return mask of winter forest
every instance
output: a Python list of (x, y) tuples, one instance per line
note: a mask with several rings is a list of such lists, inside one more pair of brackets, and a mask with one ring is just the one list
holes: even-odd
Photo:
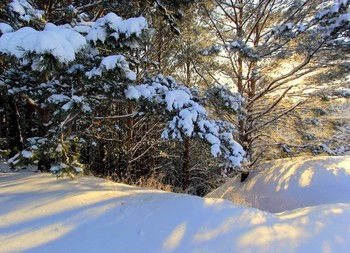
[[(346, 252), (350, 246), (350, 156), (350, 0), (27, 0), (5, 0), (0, 2), (0, 244), (6, 252), (105, 252), (131, 253), (180, 252)], [(29, 225), (35, 221), (48, 226), (40, 229)], [(63, 247), (69, 242), (73, 243), (70, 251)], [(52, 202), (55, 207), (38, 209)], [(238, 205), (214, 198), (229, 199)], [(121, 240), (115, 245), (112, 234)], [(110, 222), (118, 212), (117, 223)], [(80, 237), (87, 242), (79, 245)], [(15, 229), (24, 229), (15, 234)]]
[(1, 158), (8, 159), (12, 167), (38, 166), (40, 171), (51, 171), (59, 176), (75, 174), (81, 172), (110, 178), (114, 181), (140, 185), (149, 185), (202, 196), (224, 182), (226, 177), (247, 172), (262, 162), (278, 158), (318, 154), (340, 155), (349, 154), (350, 129), (347, 102), (349, 95), (349, 1), (155, 1), (109, 1), (105, 0), (59, 1), (14, 0), (1, 2), (0, 25), (0, 116)]

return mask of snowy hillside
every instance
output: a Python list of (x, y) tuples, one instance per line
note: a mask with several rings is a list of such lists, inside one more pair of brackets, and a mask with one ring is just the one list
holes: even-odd
[(282, 159), (267, 163), (261, 166), (259, 171), (252, 172), (246, 181), (241, 183), (239, 178), (234, 179), (207, 195), (207, 197), (221, 198), (228, 199), (236, 203), (240, 202), (259, 209), (271, 212), (280, 212), (293, 209), (331, 203), (350, 203), (350, 156), (338, 157), (311, 157), (307, 158), (303, 157), (290, 159)]
[[(350, 203), (327, 204), (276, 214), (268, 213), (253, 208), (238, 206), (227, 200), (203, 198), (132, 187), (92, 177), (80, 177), (75, 180), (58, 179), (49, 174), (26, 172), (0, 173), (0, 244), (2, 253), (17, 252), (45, 252), (56, 253), (83, 252), (146, 253), (169, 252), (189, 253), (278, 252), (347, 252), (350, 247)], [(330, 185), (321, 191), (331, 190), (334, 185)]]

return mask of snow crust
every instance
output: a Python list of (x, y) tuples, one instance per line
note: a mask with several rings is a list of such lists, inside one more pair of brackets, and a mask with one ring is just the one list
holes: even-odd
[(1, 203), (0, 214), (0, 240), (2, 253), (17, 252), (36, 252), (65, 253), (75, 252), (94, 253), (92, 252), (149, 253), (175, 252), (182, 253), (212, 253), (301, 252), (348, 252), (350, 245), (350, 203), (328, 204), (304, 208), (277, 214), (267, 213), (256, 209), (236, 205), (229, 201), (218, 199), (210, 199), (132, 187), (90, 177), (80, 177), (75, 180), (63, 179), (58, 180), (50, 174), (23, 172), (16, 173), (0, 173), (0, 199)]
[(227, 199), (237, 203), (243, 200), (253, 207), (272, 212), (280, 212), (293, 209), (332, 203), (350, 203), (350, 156), (345, 156), (341, 157), (316, 157), (285, 159), (278, 160), (262, 165), (259, 172), (251, 172), (246, 181), (241, 183), (239, 178), (235, 178), (225, 184), (206, 196), (210, 197)]

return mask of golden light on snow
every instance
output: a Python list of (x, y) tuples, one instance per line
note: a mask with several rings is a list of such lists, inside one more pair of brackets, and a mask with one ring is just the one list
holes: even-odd
[(187, 224), (186, 223), (182, 223), (176, 227), (166, 240), (164, 244), (164, 249), (167, 251), (171, 251), (175, 249), (179, 246), (182, 240), (185, 235)]
[(57, 223), (46, 226), (37, 228), (27, 229), (14, 233), (8, 234), (0, 239), (1, 250), (4, 252), (21, 252), (26, 250), (31, 249), (49, 242), (60, 238), (74, 229), (74, 226), (66, 224)]
[(314, 173), (314, 170), (310, 169), (306, 169), (308, 170), (303, 171), (299, 180), (299, 186), (301, 187), (305, 187), (310, 186)]
[(223, 221), (220, 225), (220, 226), (213, 228), (211, 227), (205, 228), (198, 233), (194, 236), (194, 241), (197, 242), (209, 241), (214, 239), (220, 236), (229, 232), (232, 228), (238, 221), (236, 217), (232, 217), (234, 218), (228, 218)]
[(260, 172), (252, 172), (249, 176), (246, 182), (241, 183), (239, 179), (234, 179), (212, 192), (207, 196), (218, 198), (222, 198), (230, 200), (237, 204), (241, 204), (243, 199), (251, 204), (251, 206), (256, 207), (273, 212), (281, 212), (287, 210), (291, 210), (298, 207), (303, 207), (326, 203), (335, 203), (342, 198), (337, 192), (348, 188), (348, 183), (350, 172), (350, 157), (346, 156), (330, 157), (328, 156), (320, 157), (304, 157), (276, 160), (272, 162), (268, 162), (260, 166)]
[[(310, 160), (287, 162), (281, 162), (278, 170), (271, 170), (272, 178), (265, 186), (273, 192), (272, 199), (266, 198), (269, 193), (260, 185), (258, 189), (263, 195), (258, 196), (254, 187), (251, 188), (259, 199), (257, 201), (269, 202), (278, 207), (283, 203), (291, 202), (275, 191), (277, 183), (281, 183), (281, 190), (286, 185), (278, 180), (286, 180), (285, 175), (291, 170), (288, 188), (296, 198), (308, 201), (298, 203), (297, 209), (278, 213), (269, 213), (256, 209), (235, 205), (226, 200), (209, 199), (145, 189), (118, 184), (102, 179), (90, 177), (79, 177), (75, 180), (58, 180), (50, 174), (21, 172), (17, 173), (0, 173), (0, 253), (20, 252), (35, 253), (41, 252), (58, 253), (64, 252), (145, 253), (195, 252), (202, 253), (225, 252), (304, 252), (306, 248), (314, 252), (347, 252), (349, 245), (350, 222), (350, 205), (344, 200), (349, 195), (344, 195), (333, 204), (323, 202), (318, 205), (311, 206), (319, 196), (328, 201), (333, 201), (337, 194), (331, 193), (331, 199), (327, 200), (328, 193), (340, 185), (339, 190), (348, 189), (344, 184), (349, 167), (337, 168), (350, 158), (332, 158), (322, 159), (318, 158), (319, 166), (313, 171)], [(338, 180), (336, 186), (328, 186), (327, 191), (317, 188), (314, 195), (302, 194), (315, 186), (314, 182), (328, 183), (331, 176)], [(240, 188), (250, 182), (237, 182)], [(300, 172), (294, 168), (295, 163), (299, 163)], [(302, 208), (305, 203), (310, 206)], [(257, 185), (262, 180), (256, 180)]]
[[(65, 237), (77, 227), (95, 218), (103, 216), (103, 214), (121, 204), (112, 200), (130, 195), (137, 195), (139, 191), (133, 191), (134, 188), (125, 185), (118, 185), (112, 182), (106, 180), (95, 178), (79, 178), (79, 180), (61, 179), (56, 179), (53, 175), (47, 174), (41, 174), (40, 184), (37, 181), (38, 174), (28, 173), (28, 176), (23, 178), (23, 174), (21, 172), (17, 181), (18, 186), (14, 186), (4, 181), (1, 182), (2, 189), (0, 202), (11, 201), (11, 197), (6, 197), (6, 195), (13, 196), (17, 195), (16, 198), (22, 198), (25, 204), (19, 208), (13, 210), (9, 210), (1, 215), (0, 224), (0, 252), (20, 252), (25, 250), (32, 249), (58, 239)], [(27, 227), (12, 233), (1, 234), (1, 230), (10, 227)], [(36, 220), (46, 221), (40, 226), (30, 224), (35, 224)], [(29, 203), (25, 199), (29, 199), (40, 200)], [(65, 184), (65, 188), (61, 187)], [(86, 181), (90, 183), (83, 183)]]
[(247, 246), (254, 245), (257, 251), (255, 252), (267, 252), (265, 248), (264, 248), (272, 243), (276, 245), (276, 249), (278, 248), (282, 249), (284, 247), (288, 248), (289, 250), (298, 245), (298, 242), (304, 239), (308, 239), (308, 234), (304, 231), (302, 227), (298, 228), (295, 226), (288, 224), (277, 224), (270, 226), (261, 226), (254, 229), (239, 238), (238, 242), (242, 249), (247, 248)]

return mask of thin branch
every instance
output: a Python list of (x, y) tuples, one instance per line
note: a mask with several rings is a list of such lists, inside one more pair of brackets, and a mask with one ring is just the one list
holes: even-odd
[(292, 107), (286, 110), (277, 116), (261, 125), (255, 127), (245, 133), (247, 135), (248, 135), (258, 130), (263, 128), (268, 125), (272, 122), (282, 117), (292, 111), (301, 104), (304, 102), (302, 101), (299, 102)]
[[(79, 11), (87, 8), (93, 7), (102, 3), (106, 1), (107, 0), (101, 0), (99, 1), (94, 3), (90, 3), (83, 6), (76, 7), (75, 9)], [(67, 7), (62, 7), (64, 8), (57, 8), (56, 11), (63, 11), (67, 9)]]
[(135, 112), (128, 114), (120, 115), (110, 116), (98, 117), (94, 117), (94, 119), (101, 120), (116, 119), (121, 119), (125, 118), (134, 117), (138, 114), (138, 111), (135, 111)]
[(279, 103), (292, 88), (293, 87), (288, 87), (282, 94), (279, 98), (274, 101), (271, 105), (262, 112), (261, 112), (256, 116), (251, 120), (254, 121), (259, 118), (262, 117), (267, 114), (274, 108), (279, 104)]
[(152, 145), (151, 145), (141, 154), (137, 157), (131, 160), (130, 163), (132, 163), (143, 157), (149, 150), (155, 146), (153, 143)]

